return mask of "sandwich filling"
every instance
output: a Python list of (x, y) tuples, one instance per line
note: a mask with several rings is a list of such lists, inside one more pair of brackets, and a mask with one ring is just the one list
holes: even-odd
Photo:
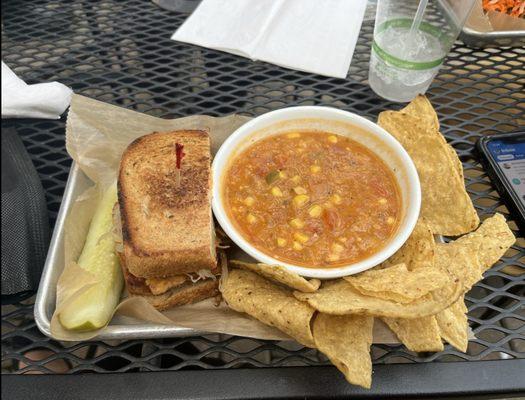
[(197, 272), (171, 276), (170, 277), (148, 278), (138, 277), (129, 272), (121, 256), (121, 266), (128, 291), (130, 294), (145, 295), (160, 295), (166, 293), (171, 290), (182, 286), (187, 283), (195, 283), (202, 280), (216, 280), (220, 275), (220, 271), (218, 267), (216, 270), (201, 270)]

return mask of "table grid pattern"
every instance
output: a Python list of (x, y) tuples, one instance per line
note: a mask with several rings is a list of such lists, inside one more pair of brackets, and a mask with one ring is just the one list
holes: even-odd
[[(253, 116), (281, 107), (297, 105), (324, 105), (359, 113), (373, 121), (381, 110), (401, 107), (380, 98), (367, 86), (368, 62), (374, 21), (365, 20), (347, 79), (328, 78), (290, 70), (215, 51), (171, 41), (169, 37), (188, 15), (169, 12), (141, 0), (63, 1), (2, 1), (2, 59), (27, 83), (57, 80), (73, 88), (76, 93), (158, 117), (171, 118), (195, 114), (219, 116), (235, 113)], [(250, 367), (325, 365), (328, 361), (322, 354), (294, 343), (273, 342), (221, 335), (172, 339), (90, 342), (71, 344), (51, 340), (39, 332), (33, 319), (33, 296), (10, 304), (2, 304), (2, 373), (153, 371), (172, 369), (216, 369)], [(473, 146), (481, 135), (512, 131), (525, 128), (525, 48), (500, 48), (470, 49), (458, 41), (428, 93), (439, 115), (442, 132), (457, 151), (463, 163), (467, 187), (481, 218), (499, 212), (511, 218), (479, 162)], [(373, 345), (372, 354), (374, 364), (443, 361), (470, 361), (525, 357), (524, 269), (525, 265), (524, 237), (519, 237), (512, 249), (466, 296), (470, 324), (477, 338), (471, 341), (466, 355), (448, 346), (440, 353), (412, 353), (401, 346)], [(64, 118), (57, 121), (31, 120), (4, 120), (1, 127), (14, 126), (22, 138), (41, 177), (46, 193), (51, 223), (55, 220), (71, 163), (64, 146)], [(518, 236), (515, 222), (510, 224)]]

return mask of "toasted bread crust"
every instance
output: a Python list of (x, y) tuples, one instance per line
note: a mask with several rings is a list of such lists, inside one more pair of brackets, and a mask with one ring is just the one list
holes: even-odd
[[(210, 204), (211, 200), (210, 141), (208, 134), (203, 131), (185, 130), (162, 133), (153, 133), (139, 138), (130, 144), (124, 153), (121, 160), (118, 179), (119, 205), (121, 215), (124, 255), (129, 272), (137, 277), (152, 278), (195, 272), (201, 269), (213, 269), (216, 265), (213, 223)], [(186, 155), (182, 161), (180, 185), (177, 185), (175, 143), (183, 144)]]
[(146, 279), (134, 276), (129, 271), (126, 266), (125, 259), (123, 253), (117, 252), (127, 291), (131, 294), (136, 295), (152, 295), (150, 288), (146, 284)]
[(179, 287), (173, 289), (163, 294), (155, 296), (153, 295), (146, 295), (142, 296), (157, 309), (161, 311), (177, 306), (195, 303), (211, 297), (217, 296), (219, 293), (218, 287), (219, 281), (218, 279), (214, 280), (209, 279), (193, 283), (189, 282)]

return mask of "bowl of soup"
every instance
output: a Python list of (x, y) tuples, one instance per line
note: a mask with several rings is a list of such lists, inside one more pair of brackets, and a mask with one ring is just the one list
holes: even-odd
[(419, 214), (421, 199), (419, 179), (414, 164), (402, 146), (387, 132), (369, 120), (352, 113), (327, 107), (304, 106), (277, 110), (257, 117), (240, 127), (222, 144), (213, 161), (213, 211), (224, 232), (243, 250), (258, 261), (266, 264), (283, 266), (305, 277), (327, 279), (351, 275), (379, 265), (398, 250), (408, 238), (414, 228)]

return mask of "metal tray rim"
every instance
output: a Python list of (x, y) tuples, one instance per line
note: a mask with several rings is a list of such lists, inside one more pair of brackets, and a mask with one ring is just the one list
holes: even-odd
[[(71, 167), (57, 219), (36, 297), (34, 309), (34, 316), (37, 327), (46, 336), (55, 339), (51, 334), (50, 325), (51, 319), (47, 309), (54, 309), (54, 303), (50, 308), (50, 303), (55, 296), (56, 288), (56, 281), (63, 267), (58, 265), (59, 261), (59, 253), (63, 251), (64, 226), (66, 217), (75, 199), (74, 191), (82, 172), (74, 161)], [(194, 336), (206, 333), (189, 328), (161, 324), (113, 325), (111, 323), (90, 340), (149, 338), (181, 337)]]
[(464, 34), (476, 37), (482, 39), (490, 39), (511, 38), (516, 38), (525, 37), (525, 30), (509, 31), (500, 31), (482, 32), (465, 26), (462, 30)]

